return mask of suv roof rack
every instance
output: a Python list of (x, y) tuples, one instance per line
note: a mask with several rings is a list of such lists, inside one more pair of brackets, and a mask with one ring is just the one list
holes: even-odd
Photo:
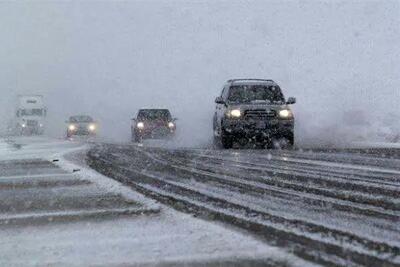
[(273, 80), (269, 79), (261, 79), (251, 78), (248, 78), (244, 79), (230, 79), (226, 82), (231, 83), (237, 81), (259, 81), (270, 82), (274, 82)]

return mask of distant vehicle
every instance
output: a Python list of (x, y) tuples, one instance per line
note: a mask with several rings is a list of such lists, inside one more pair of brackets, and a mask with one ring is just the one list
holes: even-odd
[(231, 148), (234, 142), (245, 143), (253, 141), (264, 146), (272, 147), (274, 140), (284, 140), (288, 146), (293, 146), (294, 142), (294, 117), (289, 105), (295, 103), (296, 99), (291, 97), (286, 101), (284, 96), (279, 86), (273, 80), (253, 79), (233, 79), (226, 82), (220, 96), (216, 98), (216, 108), (213, 121), (214, 137), (215, 144), (224, 148)]
[(96, 123), (92, 117), (85, 115), (74, 115), (76, 116), (71, 116), (67, 122), (66, 120), (67, 126), (67, 131), (66, 135), (68, 139), (69, 138), (75, 135), (90, 136), (95, 136), (97, 133), (98, 128), (98, 124)]
[(136, 118), (133, 119), (133, 123), (131, 129), (132, 137), (132, 141), (139, 142), (143, 139), (148, 138), (150, 139), (155, 138), (168, 138), (174, 136), (176, 129), (176, 119), (172, 117), (170, 111), (167, 109), (140, 109), (137, 114)]
[(40, 135), (44, 133), (45, 124), (45, 120), (47, 112), (42, 95), (20, 95), (17, 97), (15, 117), (12, 125), (12, 129), (13, 134), (18, 135)]

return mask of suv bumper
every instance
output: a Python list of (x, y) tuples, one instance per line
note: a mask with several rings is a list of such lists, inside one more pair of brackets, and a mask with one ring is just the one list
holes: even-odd
[(140, 136), (141, 138), (150, 139), (154, 138), (155, 139), (162, 138), (166, 138), (174, 136), (175, 132), (175, 129), (171, 129), (167, 127), (157, 127), (159, 128), (147, 129), (139, 129), (135, 128), (133, 131), (133, 135)]
[(251, 138), (255, 137), (270, 138), (293, 137), (294, 133), (294, 119), (278, 120), (280, 119), (273, 119), (265, 121), (247, 121), (243, 119), (224, 119), (222, 122), (222, 127), (225, 133), (238, 138)]
[(96, 134), (96, 132), (87, 130), (83, 130), (75, 131), (67, 130), (67, 135), (72, 136), (72, 135), (79, 136), (95, 136)]

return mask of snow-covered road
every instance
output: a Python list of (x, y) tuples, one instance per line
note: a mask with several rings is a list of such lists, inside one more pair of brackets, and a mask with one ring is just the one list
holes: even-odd
[(119, 183), (92, 170), (85, 165), (86, 150), (94, 144), (44, 138), (15, 138), (0, 141), (0, 266), (146, 266), (306, 266), (311, 264), (289, 253), (283, 249), (272, 246), (252, 236), (221, 224), (209, 222), (171, 209), (148, 198)]
[(264, 238), (270, 242), (292, 250), (299, 256), (321, 264), (377, 266), (399, 266), (400, 259), (400, 159), (364, 154), (357, 154), (342, 152), (322, 152), (243, 150), (222, 151), (199, 149), (169, 149), (146, 146), (101, 144), (89, 152), (90, 165), (103, 173), (131, 186), (141, 192), (181, 210), (241, 227)]

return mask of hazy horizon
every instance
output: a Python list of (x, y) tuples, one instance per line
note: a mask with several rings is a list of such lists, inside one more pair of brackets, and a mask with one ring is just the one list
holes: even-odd
[[(180, 145), (205, 145), (211, 138), (214, 101), (226, 80), (232, 78), (252, 77), (273, 79), (282, 87), (286, 96), (296, 96), (298, 103), (293, 107), (297, 120), (296, 129), (300, 143), (320, 138), (319, 143), (338, 139), (344, 114), (353, 110), (375, 120), (394, 114), (400, 116), (398, 105), (400, 98), (400, 1), (204, 1), (50, 2), (0, 2), (0, 70), (1, 118), (3, 127), (14, 113), (12, 102), (17, 94), (44, 94), (48, 108), (49, 135), (62, 136), (65, 131), (64, 121), (69, 115), (87, 113), (101, 122), (101, 136), (118, 141), (128, 141), (130, 134), (130, 120), (140, 107), (168, 107), (178, 119)], [(353, 139), (351, 130), (347, 138)], [(371, 131), (377, 130), (371, 125)]]

